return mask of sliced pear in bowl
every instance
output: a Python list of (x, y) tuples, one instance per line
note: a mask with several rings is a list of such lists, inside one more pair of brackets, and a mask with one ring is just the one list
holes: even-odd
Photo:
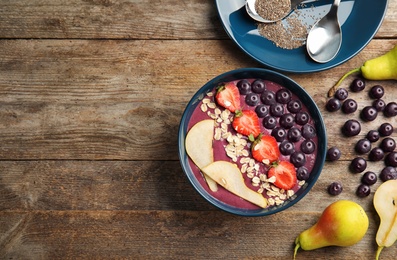
[[(208, 119), (197, 122), (188, 132), (185, 141), (185, 146), (187, 154), (197, 167), (200, 169), (214, 162), (213, 147), (213, 139), (215, 123), (214, 119)], [(211, 191), (217, 192), (218, 188), (217, 183), (208, 176), (204, 174), (205, 179)]]
[(245, 185), (243, 176), (239, 168), (235, 164), (225, 161), (216, 161), (202, 168), (202, 171), (212, 179), (227, 190), (236, 195), (262, 208), (266, 208), (268, 204), (267, 199), (260, 194), (252, 190)]

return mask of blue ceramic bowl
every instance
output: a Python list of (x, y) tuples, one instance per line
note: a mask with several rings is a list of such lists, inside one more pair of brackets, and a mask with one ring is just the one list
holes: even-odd
[[(227, 212), (242, 216), (263, 216), (273, 214), (289, 208), (300, 200), (308, 193), (315, 183), (320, 175), (325, 161), (327, 147), (326, 130), (322, 116), (316, 104), (307, 92), (295, 82), (291, 79), (277, 72), (265, 69), (253, 68), (244, 68), (227, 72), (214, 78), (208, 82), (196, 92), (188, 104), (182, 116), (180, 123), (178, 137), (179, 153), (179, 157), (182, 168), (190, 182), (200, 195), (210, 203), (218, 208)], [(235, 207), (217, 199), (207, 191), (197, 179), (189, 163), (189, 158), (186, 152), (185, 145), (185, 140), (188, 128), (188, 123), (193, 112), (206, 93), (221, 83), (241, 79), (246, 79), (251, 78), (269, 80), (275, 82), (288, 89), (300, 99), (306, 106), (313, 120), (317, 133), (318, 140), (316, 160), (309, 179), (306, 182), (296, 193), (293, 199), (287, 200), (283, 204), (276, 206), (272, 206), (265, 209), (244, 209)]]

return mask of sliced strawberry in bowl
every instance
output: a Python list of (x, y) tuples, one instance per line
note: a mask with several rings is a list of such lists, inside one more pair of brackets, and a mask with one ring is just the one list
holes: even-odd
[(232, 123), (233, 128), (239, 133), (248, 137), (252, 135), (255, 139), (260, 133), (260, 124), (259, 119), (257, 115), (254, 111), (250, 110), (237, 110), (235, 114), (235, 116)]
[(262, 162), (269, 165), (270, 164), (278, 160), (280, 156), (280, 153), (278, 144), (275, 138), (275, 137), (268, 135), (260, 135), (254, 142), (251, 147), (251, 152), (254, 159), (260, 162)]
[(296, 170), (293, 164), (287, 161), (278, 161), (280, 162), (275, 162), (271, 167), (268, 172), (268, 178), (275, 176), (276, 180), (275, 179), (274, 185), (281, 189), (288, 190), (292, 189), (296, 184), (297, 180), (296, 174)]
[(215, 97), (216, 100), (219, 105), (227, 109), (232, 112), (234, 112), (241, 109), (240, 99), (240, 95), (238, 87), (233, 83), (229, 82), (224, 85), (219, 86)]

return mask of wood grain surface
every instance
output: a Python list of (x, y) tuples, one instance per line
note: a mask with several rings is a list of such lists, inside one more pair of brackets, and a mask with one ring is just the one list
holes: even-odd
[[(369, 197), (360, 199), (354, 194), (362, 176), (348, 171), (350, 161), (355, 157), (354, 144), (370, 130), (378, 128), (380, 121), (389, 122), (397, 128), (397, 119), (379, 116), (378, 120), (364, 124), (361, 134), (354, 138), (344, 138), (339, 130), (347, 118), (358, 118), (359, 111), (347, 116), (340, 112), (331, 113), (324, 110), (328, 89), (347, 71), (360, 66), (367, 60), (385, 53), (397, 44), (397, 1), (390, 0), (384, 22), (373, 40), (353, 59), (333, 69), (309, 74), (286, 73), (306, 89), (316, 102), (323, 114), (326, 126), (329, 146), (338, 146), (343, 154), (341, 160), (334, 162), (327, 161), (319, 180), (305, 198), (286, 211), (266, 217), (248, 218), (231, 215), (208, 204), (192, 187), (182, 171), (178, 157), (177, 137), (180, 118), (187, 103), (198, 88), (217, 75), (238, 68), (263, 66), (247, 56), (228, 38), (218, 18), (214, 0), (179, 1), (175, 0), (140, 1), (130, 0), (0, 0), (0, 259), (292, 259), (295, 237), (314, 224), (326, 206), (337, 199), (351, 199), (364, 207), (370, 220), (370, 227), (363, 240), (354, 246), (343, 248), (332, 247), (309, 251), (299, 251), (297, 259), (374, 259), (376, 250), (375, 234), (380, 221), (372, 205), (373, 193), (381, 182), (375, 184)], [(385, 102), (397, 101), (397, 81), (367, 81), (367, 86), (381, 84), (386, 90)], [(344, 192), (336, 198), (327, 194), (327, 185), (336, 180), (343, 182)], [(372, 103), (365, 91), (351, 94), (361, 108)], [(397, 245), (382, 250), (381, 259), (396, 259)], [(368, 169), (378, 173), (384, 167), (382, 162), (369, 162)], [(342, 84), (346, 88), (351, 81), (350, 77)], [(397, 140), (397, 133), (394, 129), (393, 137)]]

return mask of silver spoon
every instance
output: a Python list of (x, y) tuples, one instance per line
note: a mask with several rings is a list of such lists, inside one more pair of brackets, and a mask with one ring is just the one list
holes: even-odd
[(310, 57), (315, 61), (319, 63), (325, 63), (333, 59), (337, 54), (339, 52), (342, 40), (342, 34), (340, 25), (338, 19), (337, 13), (339, 5), (341, 0), (335, 0), (331, 7), (329, 12), (320, 20), (312, 27), (308, 34), (306, 45), (307, 51)]
[(245, 6), (248, 14), (251, 18), (259, 22), (266, 23), (270, 23), (275, 22), (281, 20), (290, 14), (292, 10), (298, 6), (301, 2), (305, 1), (307, 0), (291, 0), (290, 10), (284, 14), (283, 13), (282, 17), (278, 17), (274, 20), (269, 20), (262, 17), (257, 13), (255, 6), (255, 3), (259, 0), (246, 0)]

